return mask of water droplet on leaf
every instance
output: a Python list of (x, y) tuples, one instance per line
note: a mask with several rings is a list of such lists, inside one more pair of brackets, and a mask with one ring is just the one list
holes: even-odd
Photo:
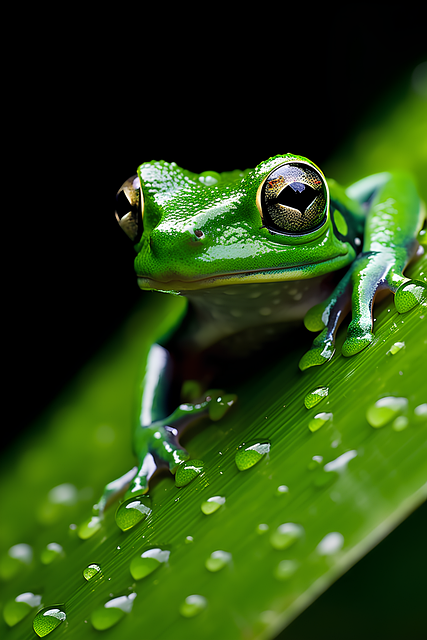
[(205, 565), (208, 570), (212, 572), (216, 572), (220, 570), (226, 566), (226, 564), (230, 562), (232, 558), (231, 554), (222, 550), (219, 550), (212, 552), (205, 562)]
[(63, 608), (63, 605), (57, 605), (55, 606), (47, 607), (38, 612), (33, 621), (33, 629), (39, 637), (43, 637), (49, 634), (61, 624), (66, 618), (66, 614)]
[(400, 351), (401, 349), (405, 347), (405, 342), (397, 342), (393, 344), (387, 353), (389, 355), (394, 355)]
[(95, 533), (101, 529), (102, 525), (102, 521), (101, 517), (97, 516), (92, 516), (81, 524), (77, 529), (77, 533), (80, 538), (84, 540), (89, 538), (95, 534)]
[(276, 549), (281, 550), (286, 549), (293, 545), (299, 538), (301, 538), (304, 532), (303, 527), (297, 524), (293, 523), (284, 523), (277, 528), (275, 532), (271, 535), (270, 540), (271, 545)]
[(408, 418), (405, 416), (399, 416), (393, 421), (392, 426), (393, 430), (398, 432), (403, 430), (406, 429), (409, 424)]
[(26, 592), (19, 595), (14, 599), (7, 602), (4, 607), (3, 612), (3, 616), (6, 623), (11, 627), (15, 625), (28, 615), (29, 612), (34, 608), (40, 606), (41, 602), (41, 595), (36, 595), (31, 592)]
[(135, 580), (140, 580), (159, 568), (161, 564), (167, 562), (170, 555), (170, 551), (157, 548), (146, 550), (142, 555), (133, 558), (130, 564), (130, 573)]
[(181, 605), (180, 610), (181, 615), (188, 618), (193, 617), (197, 615), (206, 608), (207, 604), (207, 600), (203, 596), (194, 594), (187, 597)]
[(123, 618), (125, 614), (129, 613), (132, 610), (133, 602), (136, 597), (137, 593), (133, 593), (128, 596), (121, 596), (113, 599), (105, 603), (103, 607), (99, 607), (93, 611), (90, 617), (91, 622), (94, 628), (98, 630), (104, 630), (112, 627)]
[(92, 563), (93, 564), (89, 564), (83, 571), (83, 574), (84, 578), (88, 581), (95, 577), (100, 575), (101, 570), (99, 566), (99, 565)]
[(304, 399), (305, 408), (310, 409), (315, 406), (324, 398), (328, 396), (329, 391), (328, 387), (323, 386), (317, 388), (306, 395)]
[(56, 543), (49, 543), (46, 547), (41, 553), (40, 559), (43, 564), (47, 565), (51, 563), (59, 558), (64, 555), (62, 546)]
[(278, 565), (275, 570), (274, 574), (277, 579), (283, 581), (287, 580), (293, 576), (296, 571), (298, 567), (298, 563), (293, 560), (282, 560)]
[(213, 513), (219, 509), (221, 505), (222, 505), (226, 502), (226, 498), (222, 496), (214, 496), (203, 502), (201, 506), (201, 509), (204, 514), (209, 515)]
[(380, 399), (369, 407), (366, 413), (366, 419), (371, 426), (375, 428), (379, 428), (387, 424), (399, 414), (406, 410), (408, 402), (407, 398), (401, 397), (388, 396)]
[(340, 550), (343, 546), (344, 542), (344, 538), (342, 534), (338, 532), (331, 532), (326, 535), (320, 542), (317, 547), (316, 550), (319, 555), (331, 555), (336, 552)]
[(270, 443), (267, 442), (263, 443), (257, 443), (250, 446), (240, 447), (235, 456), (235, 461), (237, 466), (240, 471), (246, 470), (250, 468), (260, 461), (262, 457), (270, 451)]
[(204, 471), (204, 464), (202, 460), (190, 460), (184, 462), (180, 464), (176, 472), (175, 477), (175, 485), (178, 487), (182, 487), (188, 484), (199, 475)]
[(331, 413), (327, 413), (323, 412), (318, 414), (312, 419), (311, 419), (308, 426), (311, 432), (314, 432), (321, 428), (327, 421), (332, 420), (333, 416), (333, 414)]
[(115, 515), (116, 523), (121, 530), (125, 531), (131, 528), (147, 517), (151, 512), (151, 499), (146, 494), (141, 496), (129, 498), (119, 505)]

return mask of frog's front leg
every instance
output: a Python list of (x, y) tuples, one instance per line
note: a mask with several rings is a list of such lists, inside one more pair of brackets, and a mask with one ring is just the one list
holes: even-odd
[(185, 428), (194, 421), (206, 415), (212, 420), (219, 420), (235, 401), (236, 395), (225, 395), (219, 389), (207, 391), (199, 402), (181, 403), (171, 414), (167, 415), (168, 400), (173, 380), (174, 368), (171, 355), (167, 349), (155, 343), (151, 348), (147, 359), (145, 376), (140, 389), (138, 404), (139, 409), (136, 428), (134, 434), (133, 447), (139, 464), (128, 473), (107, 485), (101, 498), (95, 506), (96, 514), (101, 515), (108, 504), (128, 486), (124, 500), (148, 492), (150, 478), (160, 468), (166, 468), (174, 474), (182, 462), (188, 459), (189, 455), (179, 444), (179, 437)]
[[(338, 326), (351, 308), (352, 317), (342, 349), (343, 356), (355, 355), (370, 344), (373, 339), (373, 325), (372, 312), (374, 299), (378, 291), (388, 290), (394, 293), (396, 308), (401, 313), (408, 311), (427, 297), (427, 288), (425, 283), (407, 278), (402, 273), (417, 248), (416, 236), (422, 226), (424, 215), (414, 186), (409, 179), (401, 175), (380, 174), (376, 192), (372, 199), (369, 213), (367, 218), (363, 251), (355, 260), (347, 273), (327, 300), (309, 310), (304, 321), (307, 328), (312, 331), (321, 331), (314, 341), (311, 350), (304, 355), (300, 362), (300, 368), (303, 370), (311, 366), (321, 364), (331, 358), (334, 352), (334, 339)], [(368, 179), (371, 187), (373, 183), (373, 176)]]

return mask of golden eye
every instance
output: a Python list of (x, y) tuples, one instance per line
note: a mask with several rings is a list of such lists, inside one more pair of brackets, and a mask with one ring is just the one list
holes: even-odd
[(327, 191), (324, 177), (312, 166), (304, 163), (290, 162), (275, 168), (267, 177), (261, 187), (260, 199), (261, 213), (264, 226), (273, 231), (288, 234), (301, 234), (316, 230), (324, 221), (327, 210)]
[(116, 195), (116, 207), (115, 216), (120, 226), (132, 241), (137, 242), (142, 234), (143, 226), (142, 222), (143, 216), (143, 196), (140, 187), (140, 181), (138, 176), (134, 175), (123, 183)]

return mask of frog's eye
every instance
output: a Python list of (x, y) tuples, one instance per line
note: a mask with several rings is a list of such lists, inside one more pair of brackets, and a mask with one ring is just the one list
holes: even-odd
[(115, 216), (120, 226), (129, 238), (134, 242), (138, 241), (142, 231), (143, 203), (143, 197), (140, 188), (140, 178), (136, 175), (128, 179), (121, 187), (117, 193), (116, 198), (116, 207)]
[(327, 210), (327, 191), (324, 177), (312, 166), (304, 163), (292, 162), (277, 167), (268, 175), (261, 187), (259, 202), (259, 206), (264, 226), (272, 231), (287, 234), (302, 234), (310, 232), (321, 226), (325, 218)]

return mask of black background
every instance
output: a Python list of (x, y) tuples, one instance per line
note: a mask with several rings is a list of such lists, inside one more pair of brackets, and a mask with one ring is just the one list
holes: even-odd
[(12, 437), (17, 437), (117, 328), (141, 296), (133, 272), (133, 248), (114, 220), (114, 200), (116, 191), (144, 160), (163, 159), (197, 172), (209, 169), (220, 171), (251, 167), (275, 153), (291, 152), (307, 156), (321, 166), (391, 88), (407, 81), (414, 66), (427, 58), (425, 25), (400, 7), (398, 15), (384, 15), (384, 5), (356, 9), (352, 3), (329, 14), (312, 5), (297, 5), (292, 9), (266, 4), (260, 5), (201, 6), (194, 10), (181, 6), (133, 7), (119, 6), (108, 16), (105, 7), (78, 15), (65, 8), (61, 14), (41, 13), (39, 7), (16, 17), (5, 29), (14, 37), (5, 63), (3, 133), (3, 351), (5, 426), (2, 431), (3, 446)]

